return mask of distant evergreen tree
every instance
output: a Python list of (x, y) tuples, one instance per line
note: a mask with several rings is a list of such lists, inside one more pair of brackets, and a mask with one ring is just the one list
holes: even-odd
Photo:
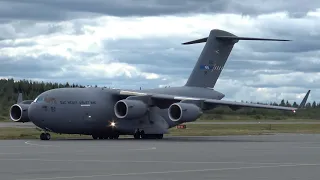
[[(43, 92), (51, 89), (67, 87), (71, 87), (68, 82), (64, 85), (60, 83), (56, 83), (48, 82), (49, 83), (42, 82), (38, 82), (27, 80), (14, 81), (14, 79), (0, 79), (0, 119), (2, 117), (1, 116), (8, 117), (8, 113), (9, 109), (12, 104), (16, 103), (18, 95), (18, 93), (22, 92), (24, 100), (25, 99), (32, 100), (36, 98), (37, 96)], [(80, 87), (82, 88), (85, 87), (77, 84), (73, 84), (72, 87)]]
[(306, 104), (306, 108), (311, 108), (311, 103), (309, 102), (307, 103)]
[(316, 108), (317, 106), (315, 100), (312, 104), (312, 108)]
[(287, 107), (291, 107), (291, 105), (287, 100), (286, 105)]

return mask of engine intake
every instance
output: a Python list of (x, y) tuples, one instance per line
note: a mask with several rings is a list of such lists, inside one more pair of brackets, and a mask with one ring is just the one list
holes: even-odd
[(30, 120), (28, 116), (28, 112), (29, 104), (15, 104), (11, 106), (10, 111), (10, 117), (12, 121), (19, 122), (30, 122)]
[(142, 117), (146, 113), (148, 109), (146, 104), (144, 102), (137, 100), (121, 100), (117, 102), (114, 107), (115, 115), (118, 116), (116, 117), (121, 119), (125, 118), (130, 119), (134, 118), (138, 118)]
[(169, 118), (173, 121), (190, 122), (194, 121), (202, 115), (202, 113), (201, 109), (197, 106), (193, 104), (189, 103), (174, 103), (169, 107), (168, 112)]

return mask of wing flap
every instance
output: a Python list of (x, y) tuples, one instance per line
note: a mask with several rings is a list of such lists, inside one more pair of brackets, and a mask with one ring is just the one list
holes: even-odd
[(260, 104), (248, 103), (237, 102), (221, 100), (214, 100), (212, 99), (208, 100), (208, 99), (203, 102), (205, 103), (220, 105), (223, 105), (230, 106), (230, 108), (235, 110), (238, 109), (243, 108), (241, 107), (258, 108), (271, 109), (280, 110), (295, 111), (299, 108), (290, 107), (276, 106)]

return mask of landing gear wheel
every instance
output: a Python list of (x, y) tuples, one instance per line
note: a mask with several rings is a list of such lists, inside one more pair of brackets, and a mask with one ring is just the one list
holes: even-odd
[(113, 133), (109, 135), (109, 139), (118, 139), (119, 138), (119, 134), (117, 133)]
[(51, 139), (51, 135), (49, 133), (45, 133), (46, 135), (46, 140), (50, 140)]
[(138, 129), (134, 134), (134, 139), (140, 139), (141, 135), (140, 131)]
[(41, 133), (40, 135), (40, 139), (43, 140), (50, 140), (51, 139), (51, 135), (48, 133)]
[(40, 139), (43, 140), (45, 140), (45, 134), (43, 133), (40, 134)]
[(119, 134), (114, 134), (113, 137), (113, 139), (118, 139), (119, 138)]
[(140, 135), (141, 134), (138, 133), (134, 134), (134, 139), (140, 139)]
[(96, 135), (92, 135), (92, 138), (96, 140), (97, 138), (98, 140), (98, 136)]
[(146, 135), (144, 131), (141, 131), (140, 133), (141, 139), (147, 139), (148, 137), (147, 133)]
[(158, 139), (163, 139), (163, 134), (157, 134), (156, 137)]

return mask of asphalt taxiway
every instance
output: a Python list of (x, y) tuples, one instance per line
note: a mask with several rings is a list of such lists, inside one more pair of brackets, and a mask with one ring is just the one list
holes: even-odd
[(0, 140), (0, 169), (1, 179), (8, 180), (51, 180), (68, 179), (85, 180), (126, 179), (130, 180), (171, 179), (182, 180), (189, 179), (240, 180), (273, 179), (318, 179), (320, 175), (320, 135), (280, 134), (275, 135), (243, 136), (199, 137), (167, 137), (161, 140), (139, 140), (129, 139), (107, 140), (52, 140), (48, 141), (32, 140)]

